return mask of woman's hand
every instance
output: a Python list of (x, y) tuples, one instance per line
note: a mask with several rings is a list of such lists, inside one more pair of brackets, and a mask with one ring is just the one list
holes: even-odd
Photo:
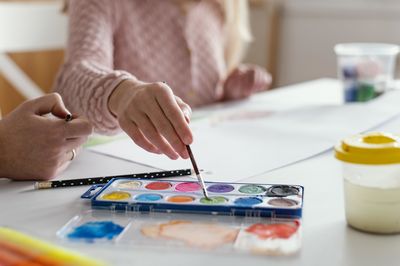
[[(53, 178), (66, 168), (71, 161), (73, 155), (71, 150), (79, 148), (87, 139), (87, 136), (92, 133), (92, 127), (85, 119), (78, 118), (66, 123), (65, 118), (69, 112), (65, 107), (59, 94), (53, 93), (37, 99), (23, 103), (11, 113), (5, 117), (0, 122), (0, 177), (4, 177), (21, 180), (29, 180), (36, 179), (45, 180)], [(42, 116), (50, 113), (60, 119)]]
[(228, 76), (223, 86), (223, 90), (224, 92), (222, 100), (231, 100), (242, 99), (248, 97), (252, 94), (256, 92), (265, 90), (269, 88), (271, 84), (272, 80), (271, 75), (262, 68), (258, 66), (254, 65), (246, 64), (242, 64), (232, 71)]
[(178, 97), (174, 95), (170, 87), (166, 84), (161, 82), (153, 83), (146, 83), (129, 80), (125, 80), (117, 87), (110, 97), (109, 102), (109, 107), (111, 111), (117, 118), (120, 126), (132, 139), (137, 145), (152, 153), (165, 154), (172, 159), (178, 159), (179, 156), (185, 159), (189, 158), (185, 145), (191, 144), (193, 140), (192, 133), (188, 125), (191, 113), (191, 108)]

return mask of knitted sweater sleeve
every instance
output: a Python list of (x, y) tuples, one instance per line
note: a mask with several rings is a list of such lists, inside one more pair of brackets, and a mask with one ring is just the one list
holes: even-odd
[(116, 17), (113, 13), (113, 1), (105, 0), (70, 0), (68, 13), (69, 15), (69, 37), (67, 46), (65, 63), (61, 69), (55, 84), (55, 90), (61, 94), (67, 107), (71, 112), (81, 114), (87, 117), (94, 127), (96, 131), (105, 134), (114, 134), (119, 131), (119, 126), (117, 120), (110, 112), (108, 106), (108, 100), (111, 94), (118, 84), (126, 79), (131, 79), (136, 80), (134, 76), (124, 71), (114, 70), (113, 57), (113, 34), (116, 23)]

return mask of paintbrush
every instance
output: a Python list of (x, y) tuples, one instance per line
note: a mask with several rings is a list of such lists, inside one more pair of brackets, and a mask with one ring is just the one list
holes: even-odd
[(193, 154), (189, 145), (186, 145), (187, 150), (189, 154), (190, 159), (197, 178), (202, 188), (203, 193), (205, 198), (209, 200), (209, 197), (203, 180), (202, 176), (201, 176), (195, 160)]

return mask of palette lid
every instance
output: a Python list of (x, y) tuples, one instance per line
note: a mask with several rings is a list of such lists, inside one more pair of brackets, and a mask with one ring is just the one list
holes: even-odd
[(368, 132), (370, 133), (361, 134), (349, 137), (342, 140), (339, 144), (335, 146), (335, 157), (342, 161), (360, 164), (389, 164), (400, 163), (400, 136), (393, 134), (381, 132)]

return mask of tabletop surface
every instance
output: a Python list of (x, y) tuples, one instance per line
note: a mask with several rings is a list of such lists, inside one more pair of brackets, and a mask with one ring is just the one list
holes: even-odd
[[(78, 198), (88, 187), (79, 187), (43, 190), (33, 190), (33, 181), (15, 182), (0, 178), (0, 225), (7, 226), (82, 252), (90, 256), (105, 260), (112, 265), (259, 265), (377, 265), (399, 265), (400, 257), (400, 235), (378, 235), (363, 233), (348, 227), (345, 220), (341, 165), (334, 159), (332, 149), (307, 160), (243, 181), (257, 183), (285, 183), (298, 184), (305, 187), (303, 216), (302, 247), (298, 254), (288, 257), (271, 257), (236, 254), (223, 254), (203, 252), (179, 252), (179, 250), (169, 249), (162, 251), (147, 247), (139, 247), (131, 248), (122, 246), (106, 245), (73, 244), (59, 241), (55, 234), (71, 217), (91, 207)], [(63, 175), (64, 178), (76, 178), (146, 172), (154, 169), (135, 163), (83, 150)], [(336, 80), (322, 79), (310, 83), (300, 84), (287, 89), (277, 90), (263, 97), (268, 100), (292, 102), (296, 100), (308, 104), (329, 104), (336, 103), (341, 100), (340, 86)], [(380, 128), (384, 130), (397, 131), (400, 119), (394, 119)]]

